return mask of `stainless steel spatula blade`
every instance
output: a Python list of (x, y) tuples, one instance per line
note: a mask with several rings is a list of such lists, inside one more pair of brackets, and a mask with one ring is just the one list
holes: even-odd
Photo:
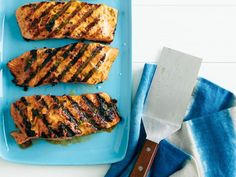
[(163, 48), (160, 59), (158, 63), (157, 70), (155, 74), (149, 91), (144, 109), (143, 117), (143, 121), (144, 125), (147, 135), (147, 139), (151, 140), (157, 143), (161, 140), (164, 139), (173, 133), (177, 131), (180, 127), (187, 109), (200, 67), (202, 59), (179, 52), (169, 48)]
[(149, 91), (144, 108), (143, 119), (144, 126), (147, 134), (147, 137), (137, 161), (133, 170), (130, 177), (143, 177), (147, 175), (147, 173), (151, 166), (157, 150), (159, 142), (175, 132), (180, 128), (187, 109), (200, 67), (202, 59), (167, 48), (163, 48), (160, 59), (157, 66), (157, 71), (156, 71)]

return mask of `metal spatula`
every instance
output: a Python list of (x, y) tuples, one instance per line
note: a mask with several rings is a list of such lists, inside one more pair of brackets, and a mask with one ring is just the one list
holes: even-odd
[(160, 59), (157, 66), (157, 70), (154, 76), (147, 98), (144, 108), (144, 112), (142, 117), (147, 137), (137, 161), (133, 170), (130, 176), (133, 177), (142, 177), (146, 176), (151, 166), (155, 156), (158, 146), (158, 144), (161, 140), (166, 138), (177, 131), (180, 127), (187, 109), (200, 67), (202, 59), (188, 55), (168, 48), (163, 48)]

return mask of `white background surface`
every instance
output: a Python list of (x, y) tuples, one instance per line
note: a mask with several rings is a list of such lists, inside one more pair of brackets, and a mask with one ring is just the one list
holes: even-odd
[[(148, 62), (155, 63), (158, 59), (162, 47), (165, 46), (185, 52), (203, 58), (203, 63), (201, 68), (200, 75), (236, 93), (236, 79), (233, 77), (236, 76), (236, 0), (133, 0), (133, 71), (134, 93), (138, 83), (144, 62)], [(0, 159), (0, 177), (103, 177), (109, 167), (108, 165), (77, 167), (59, 167), (37, 166), (33, 166), (13, 164)]]

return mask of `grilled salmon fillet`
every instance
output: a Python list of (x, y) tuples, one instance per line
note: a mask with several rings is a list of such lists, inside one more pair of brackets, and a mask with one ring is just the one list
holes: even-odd
[(111, 66), (118, 54), (118, 49), (112, 48), (108, 46), (97, 43), (92, 43), (88, 44), (84, 43), (76, 43), (57, 48), (44, 48), (27, 52), (16, 58), (8, 62), (8, 67), (15, 78), (13, 81), (16, 85), (24, 87), (33, 87), (41, 85), (50, 84), (54, 84), (60, 82), (80, 82), (88, 84), (95, 84), (100, 83), (107, 79)]
[(41, 2), (33, 3), (22, 6), (16, 10), (16, 16), (22, 35), (25, 39), (32, 40), (38, 40), (52, 38), (64, 38), (83, 39), (96, 41), (111, 42), (113, 41), (115, 31), (117, 22), (118, 12), (117, 10), (106, 5), (102, 4), (91, 4), (83, 2), (78, 1), (60, 2), (51, 1), (49, 2)]
[(109, 94), (103, 93), (95, 93), (93, 94), (86, 94), (78, 96), (72, 96), (66, 95), (62, 96), (44, 95), (39, 95), (22, 97), (17, 101), (11, 105), (11, 114), (16, 125), (19, 129), (19, 131), (15, 131), (11, 133), (18, 144), (24, 144), (32, 140), (32, 139), (43, 138), (51, 140), (59, 140), (70, 139), (76, 136), (82, 136), (98, 132), (96, 131), (110, 129), (120, 122), (120, 117), (116, 105), (116, 100), (110, 98)]

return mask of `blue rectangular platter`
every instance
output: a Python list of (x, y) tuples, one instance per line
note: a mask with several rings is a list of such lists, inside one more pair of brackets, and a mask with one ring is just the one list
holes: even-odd
[[(35, 48), (50, 47), (57, 47), (66, 45), (76, 41), (76, 40), (67, 39), (55, 40), (56, 39), (37, 41), (25, 41), (22, 37), (15, 16), (15, 12), (18, 7), (27, 3), (34, 2), (34, 0), (0, 0), (0, 78), (0, 157), (13, 162), (21, 163), (47, 165), (81, 165), (96, 164), (113, 163), (122, 160), (125, 155), (128, 143), (131, 106), (131, 90), (132, 84), (131, 71), (132, 67), (131, 52), (131, 0), (88, 0), (85, 2), (94, 3), (101, 3), (106, 4), (119, 10), (118, 22), (114, 40), (110, 45), (119, 49), (120, 52), (118, 57), (114, 63), (110, 72), (108, 80), (101, 84), (92, 86), (79, 84), (59, 84), (55, 86), (42, 86), (35, 88), (31, 88), (25, 92), (22, 88), (15, 86), (12, 82), (13, 78), (6, 65), (8, 61), (20, 55), (25, 52)], [(78, 143), (71, 143), (66, 145), (50, 143), (44, 140), (36, 140), (30, 148), (23, 149), (18, 146), (10, 134), (16, 128), (10, 114), (10, 104), (18, 99), (22, 96), (40, 94), (51, 94), (56, 95), (94, 93), (96, 92), (106, 92), (113, 98), (118, 99), (118, 107), (122, 120), (111, 132), (101, 132), (81, 138)]]

